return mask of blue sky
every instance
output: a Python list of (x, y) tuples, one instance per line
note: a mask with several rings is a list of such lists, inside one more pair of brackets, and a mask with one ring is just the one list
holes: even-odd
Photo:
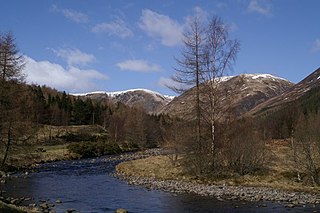
[(115, 91), (136, 88), (144, 88), (157, 91), (166, 94), (175, 94), (163, 85), (168, 82), (174, 71), (175, 62), (174, 57), (178, 57), (181, 49), (181, 36), (185, 27), (187, 18), (197, 13), (207, 17), (214, 15), (219, 15), (230, 28), (230, 36), (239, 40), (242, 45), (234, 68), (230, 75), (245, 73), (269, 73), (297, 83), (320, 66), (320, 32), (318, 12), (320, 7), (320, 0), (228, 0), (222, 1), (216, 0), (138, 0), (134, 1), (124, 0), (70, 0), (66, 1), (40, 0), (2, 0), (0, 11), (0, 32), (12, 31), (15, 36), (19, 49), (26, 57), (26, 67), (24, 71), (28, 74), (27, 81), (43, 85), (44, 84), (70, 93), (87, 92), (98, 90)]

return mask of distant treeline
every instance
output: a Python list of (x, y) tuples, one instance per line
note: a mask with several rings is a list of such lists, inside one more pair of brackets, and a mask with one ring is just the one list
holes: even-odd
[(113, 103), (106, 101), (95, 101), (89, 98), (81, 97), (76, 97), (65, 93), (67, 92), (59, 92), (53, 89), (43, 86), (42, 87), (33, 85), (34, 86), (28, 86), (29, 94), (32, 98), (35, 111), (33, 120), (39, 124), (56, 125), (60, 126), (75, 125), (100, 125), (108, 132), (110, 139), (114, 142), (126, 143), (128, 145), (138, 148), (155, 147), (159, 144), (163, 143), (165, 131), (172, 119), (165, 115), (149, 115), (142, 109), (128, 107), (121, 103)]
[(317, 116), (320, 109), (320, 87), (314, 87), (307, 92), (299, 98), (280, 107), (274, 107), (274, 109), (268, 109), (266, 108), (259, 112), (260, 116), (257, 116), (255, 120), (264, 130), (266, 139), (283, 139), (292, 137), (296, 128), (299, 124), (303, 118), (313, 117)]

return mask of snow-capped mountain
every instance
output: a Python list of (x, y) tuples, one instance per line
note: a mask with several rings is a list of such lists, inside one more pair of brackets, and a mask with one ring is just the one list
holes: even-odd
[[(218, 99), (217, 108), (222, 114), (227, 115), (241, 116), (259, 104), (273, 97), (280, 95), (294, 85), (294, 84), (284, 79), (268, 74), (243, 74), (236, 76), (227, 76), (217, 80), (218, 85)], [(160, 112), (163, 113), (176, 116), (187, 119), (193, 119), (194, 117), (193, 107), (195, 102), (195, 88), (192, 88), (163, 107)], [(203, 99), (203, 107), (205, 107), (210, 103), (206, 103), (205, 97), (201, 94), (200, 98)], [(205, 83), (200, 89), (206, 89)]]
[(299, 99), (300, 97), (304, 96), (307, 92), (316, 87), (320, 87), (320, 67), (304, 79), (280, 95), (272, 98), (263, 103), (260, 104), (254, 108), (248, 113), (252, 115), (257, 115), (261, 113), (265, 113), (269, 110), (274, 110), (278, 107), (284, 106), (284, 105)]
[(147, 112), (152, 114), (158, 112), (161, 108), (169, 103), (175, 96), (164, 95), (157, 92), (145, 89), (130, 89), (130, 90), (111, 92), (102, 91), (98, 91), (86, 93), (76, 94), (71, 95), (77, 96), (88, 97), (92, 99), (99, 100), (108, 100), (114, 102), (120, 102), (128, 106), (133, 107), (142, 107)]

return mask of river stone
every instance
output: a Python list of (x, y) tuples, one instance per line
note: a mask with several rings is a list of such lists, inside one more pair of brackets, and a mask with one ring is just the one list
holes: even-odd
[(45, 209), (49, 209), (49, 205), (47, 203), (43, 203), (39, 205), (41, 207), (39, 208)]
[(20, 199), (16, 198), (14, 199), (13, 199), (10, 201), (12, 205), (13, 204), (17, 204), (21, 202)]
[(63, 202), (59, 199), (58, 198), (55, 202), (55, 203), (60, 204)]
[(121, 208), (119, 209), (118, 210), (117, 208), (116, 213), (127, 213), (129, 212), (125, 209)]

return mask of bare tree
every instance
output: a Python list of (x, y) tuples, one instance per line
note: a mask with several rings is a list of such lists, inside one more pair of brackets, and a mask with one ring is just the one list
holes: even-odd
[(206, 42), (203, 60), (205, 61), (201, 64), (205, 67), (202, 69), (201, 76), (205, 84), (203, 88), (204, 100), (205, 105), (202, 110), (204, 111), (204, 120), (210, 125), (211, 133), (211, 147), (210, 149), (213, 162), (216, 146), (216, 140), (215, 136), (216, 126), (216, 122), (222, 117), (221, 110), (218, 109), (219, 106), (218, 103), (221, 103), (221, 99), (225, 98), (225, 95), (229, 95), (229, 91), (221, 91), (219, 87), (220, 83), (223, 79), (222, 77), (231, 69), (235, 61), (240, 45), (238, 41), (230, 39), (229, 36), (228, 29), (221, 19), (221, 18), (214, 16), (209, 23), (206, 32)]
[(179, 84), (175, 87), (169, 87), (173, 90), (178, 93), (183, 93), (191, 87), (195, 87), (196, 94), (194, 102), (194, 108), (196, 116), (196, 142), (198, 147), (198, 151), (201, 152), (202, 147), (201, 142), (201, 120), (200, 97), (201, 73), (202, 72), (201, 67), (201, 60), (203, 52), (203, 48), (205, 40), (204, 29), (201, 22), (199, 18), (195, 16), (189, 22), (188, 31), (184, 35), (183, 41), (184, 45), (181, 55), (181, 59), (176, 59), (178, 66), (175, 70), (176, 72), (172, 79)]
[(267, 161), (267, 150), (265, 146), (265, 143), (262, 139), (263, 134), (262, 134), (254, 128), (255, 124), (252, 120), (248, 119), (243, 119), (233, 123), (229, 125), (230, 127), (227, 132), (228, 136), (228, 140), (224, 143), (227, 145), (223, 148), (224, 152), (224, 159), (227, 163), (227, 167), (232, 171), (237, 173), (243, 175), (254, 172), (259, 170), (264, 169), (265, 162)]
[(22, 70), (24, 64), (23, 57), (19, 53), (15, 43), (15, 40), (12, 33), (8, 33), (4, 35), (0, 35), (0, 72), (1, 76), (0, 81), (0, 140), (1, 144), (4, 148), (3, 157), (1, 165), (2, 169), (6, 162), (13, 143), (23, 143), (31, 137), (32, 133), (29, 128), (33, 125), (28, 124), (31, 119), (32, 113), (28, 113), (32, 107), (32, 103), (27, 94), (27, 87), (22, 84), (24, 77)]
[(313, 185), (320, 185), (320, 136), (318, 128), (320, 124), (320, 116), (312, 114), (310, 115), (302, 115), (300, 116), (296, 130), (295, 137), (295, 158), (296, 168), (300, 169), (301, 173), (305, 173)]
[[(172, 79), (179, 85), (170, 89), (181, 93), (194, 86), (195, 94), (194, 105), (196, 133), (196, 141), (198, 145), (198, 158), (204, 158), (211, 153), (211, 165), (214, 165), (214, 157), (216, 146), (216, 123), (219, 119), (221, 115), (218, 103), (227, 95), (219, 90), (219, 84), (226, 72), (230, 70), (235, 61), (240, 46), (238, 41), (229, 38), (228, 29), (219, 17), (214, 16), (206, 26), (204, 21), (195, 16), (189, 23), (189, 30), (184, 36), (184, 48), (181, 54), (181, 59), (177, 59), (178, 68), (175, 69), (176, 73)], [(207, 135), (207, 132), (202, 132), (203, 124), (205, 123), (210, 125), (211, 144), (210, 149), (201, 136)], [(207, 165), (206, 159), (199, 160)], [(207, 151), (209, 148), (209, 154)]]

